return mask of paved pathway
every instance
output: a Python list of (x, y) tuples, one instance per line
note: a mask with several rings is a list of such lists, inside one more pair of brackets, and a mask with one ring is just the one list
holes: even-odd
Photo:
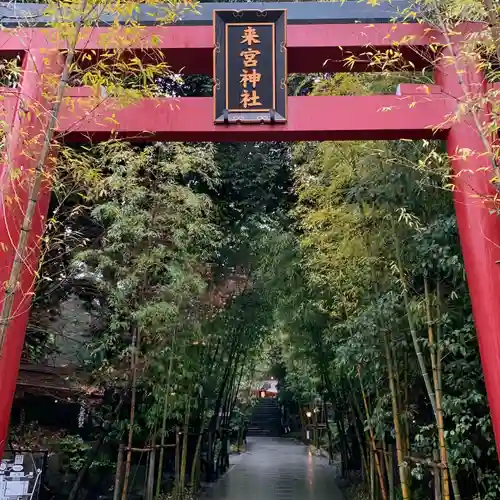
[(312, 456), (305, 447), (287, 439), (269, 438), (250, 438), (248, 452), (238, 458), (237, 462), (221, 480), (218, 484), (213, 487), (206, 498), (213, 500), (342, 500), (342, 496), (335, 483), (335, 472), (324, 459)]

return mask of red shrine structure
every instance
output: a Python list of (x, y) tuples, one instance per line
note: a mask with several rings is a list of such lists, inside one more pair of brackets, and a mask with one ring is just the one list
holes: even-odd
[[(429, 66), (429, 57), (439, 55), (427, 50), (430, 45), (442, 43), (447, 56), (453, 52), (455, 65), (442, 58), (434, 64), (434, 84), (425, 88), (418, 85), (403, 85), (392, 95), (342, 96), (285, 96), (286, 108), (277, 120), (271, 103), (265, 115), (253, 115), (253, 121), (243, 114), (230, 115), (222, 103), (221, 116), (214, 116), (214, 97), (162, 98), (148, 99), (118, 110), (112, 120), (103, 119), (103, 110), (90, 111), (82, 104), (89, 95), (86, 88), (70, 88), (57, 122), (57, 135), (67, 143), (101, 141), (113, 137), (142, 141), (291, 141), (437, 139), (446, 140), (455, 184), (454, 198), (461, 242), (497, 446), (500, 442), (500, 219), (491, 213), (488, 201), (497, 194), (492, 184), (492, 158), (471, 117), (466, 115), (450, 121), (464, 99), (482, 95), (486, 87), (485, 78), (475, 65), (460, 57), (461, 41), (457, 34), (451, 48), (441, 33), (420, 23), (393, 23), (394, 10), (405, 1), (372, 7), (362, 3), (283, 3), (201, 4), (199, 15), (189, 14), (180, 23), (169, 26), (154, 26), (152, 12), (140, 11), (137, 15), (151, 38), (154, 34), (160, 41), (156, 47), (162, 51), (171, 67), (187, 74), (214, 75), (216, 92), (224, 85), (214, 73), (214, 54), (220, 47), (213, 25), (213, 10), (252, 11), (254, 16), (265, 16), (268, 10), (286, 10), (285, 33), (260, 34), (272, 41), (275, 58), (271, 63), (274, 78), (283, 63), (287, 73), (346, 72), (345, 58), (354, 54), (356, 62), (350, 70), (359, 72), (376, 70), (365, 55), (368, 50), (390, 51), (396, 49), (418, 69)], [(0, 32), (0, 57), (20, 56), (22, 60), (22, 78), (19, 88), (0, 90), (7, 124), (10, 128), (6, 150), (19, 176), (11, 176), (5, 163), (0, 178), (1, 199), (0, 236), (0, 304), (5, 298), (5, 285), (8, 281), (27, 203), (27, 183), (37, 160), (24, 153), (31, 139), (22, 132), (29, 129), (31, 137), (44, 134), (47, 121), (24, 111), (30, 103), (48, 101), (42, 90), (40, 68), (57, 76), (61, 73), (61, 57), (58, 51), (47, 51), (51, 46), (51, 33), (40, 4), (5, 4), (0, 10), (5, 29)], [(29, 245), (0, 356), (0, 457), (5, 447), (11, 408), (28, 319), (44, 224), (49, 202), (50, 186), (44, 185), (30, 232)], [(100, 38), (108, 29), (104, 18), (101, 26), (94, 28), (78, 43), (78, 51), (93, 54), (102, 49)], [(261, 95), (270, 103), (286, 94), (286, 82), (281, 79), (273, 94)], [(229, 92), (245, 93), (236, 80), (226, 73)], [(142, 44), (135, 48), (139, 57), (147, 47)], [(473, 24), (463, 27), (463, 34), (476, 28)], [(228, 96), (226, 102), (238, 102), (238, 98)], [(27, 18), (32, 20), (30, 27), (22, 27)], [(251, 97), (246, 104), (260, 101)], [(278, 45), (278, 36), (284, 37)]]

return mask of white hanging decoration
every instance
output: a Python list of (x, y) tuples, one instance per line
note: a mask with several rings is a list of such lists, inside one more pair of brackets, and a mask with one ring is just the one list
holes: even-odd
[(83, 428), (86, 420), (87, 414), (87, 412), (84, 406), (80, 406), (80, 408), (78, 418), (78, 426), (79, 428)]

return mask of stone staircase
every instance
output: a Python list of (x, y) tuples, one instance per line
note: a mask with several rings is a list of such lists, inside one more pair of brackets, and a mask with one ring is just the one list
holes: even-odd
[(281, 435), (281, 413), (279, 405), (276, 399), (270, 398), (259, 399), (253, 410), (247, 434), (249, 436), (263, 436), (276, 437)]

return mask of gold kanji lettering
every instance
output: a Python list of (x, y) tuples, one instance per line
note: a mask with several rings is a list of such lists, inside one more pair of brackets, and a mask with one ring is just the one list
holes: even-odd
[(254, 90), (256, 87), (257, 83), (259, 83), (261, 79), (261, 73), (258, 73), (256, 69), (251, 70), (251, 71), (244, 69), (242, 74), (240, 74), (241, 79), (240, 81), (245, 89), (247, 88), (247, 84), (250, 84)]
[(254, 90), (252, 91), (244, 90), (242, 94), (241, 95), (241, 103), (245, 109), (249, 107), (262, 106), (262, 103), (258, 101), (260, 101), (260, 96), (258, 96), (256, 91)]
[(248, 26), (244, 31), (244, 35), (242, 35), (242, 41), (239, 43), (245, 43), (250, 46), (253, 44), (256, 44), (261, 43), (260, 38), (255, 28)]
[(249, 48), (239, 54), (241, 55), (240, 56), (244, 58), (243, 63), (246, 68), (251, 67), (256, 67), (257, 65), (257, 56), (261, 54), (261, 51)]

